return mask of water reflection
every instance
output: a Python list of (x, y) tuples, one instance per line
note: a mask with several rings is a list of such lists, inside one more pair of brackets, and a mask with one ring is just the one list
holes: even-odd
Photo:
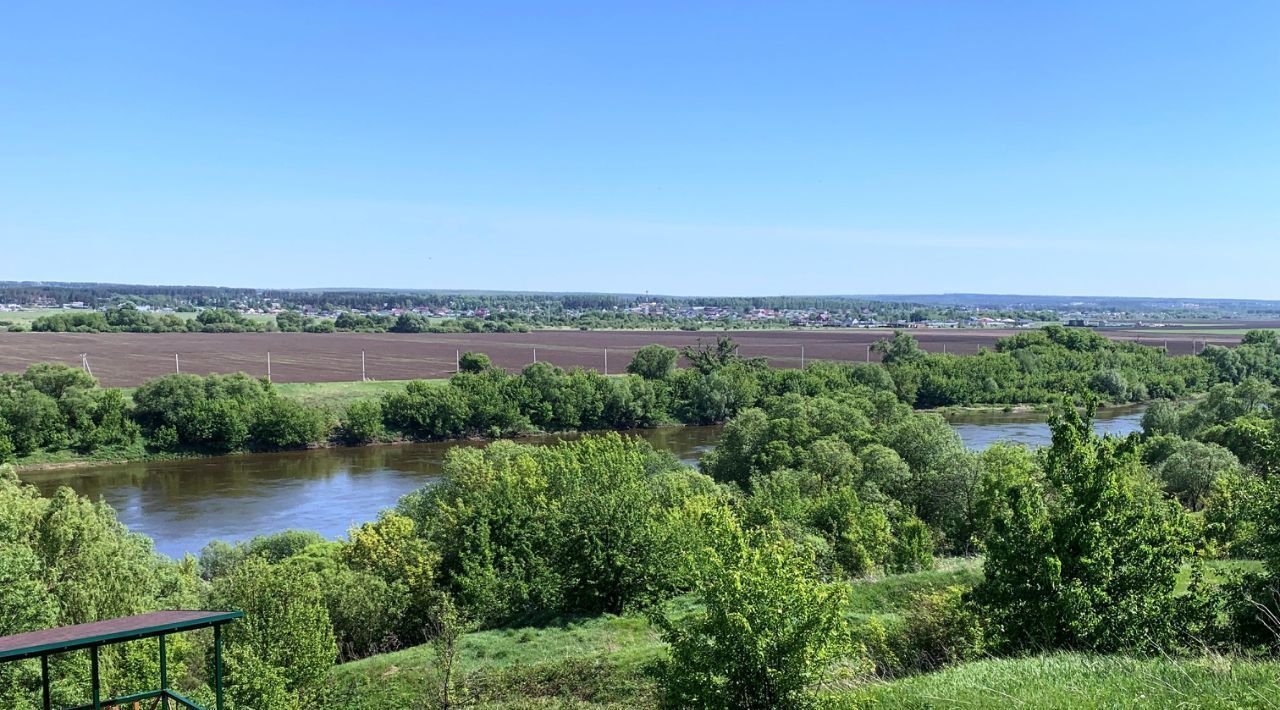
[[(63, 484), (92, 499), (106, 501), (129, 528), (154, 538), (158, 551), (174, 556), (198, 552), (210, 539), (239, 539), (290, 528), (312, 529), (332, 538), (344, 534), (351, 526), (375, 518), (379, 511), (394, 504), (404, 494), (439, 481), (446, 452), (456, 446), (482, 446), (480, 441), (329, 449), (111, 465), (33, 473), (24, 477), (49, 496)], [(715, 444), (720, 427), (670, 427), (632, 432), (692, 465)], [(528, 443), (554, 443), (563, 437), (533, 437)]]
[[(985, 412), (979, 413), (965, 412), (945, 416), (948, 421), (969, 449), (981, 451), (997, 443), (1021, 444), (1032, 447), (1044, 446), (1051, 442), (1051, 433), (1044, 414), (1035, 412)], [(1098, 411), (1093, 422), (1093, 429), (1099, 433), (1123, 436), (1141, 429), (1141, 421), (1145, 408), (1140, 406), (1110, 407)]]
[[(154, 538), (158, 550), (172, 556), (198, 552), (210, 539), (236, 540), (289, 528), (312, 529), (332, 538), (343, 534), (352, 526), (376, 517), (379, 511), (394, 504), (402, 495), (439, 480), (446, 451), (456, 446), (481, 446), (481, 442), (465, 442), (344, 448), (100, 466), (29, 474), (24, 476), (48, 496), (63, 484), (90, 498), (104, 500), (116, 510), (120, 520), (132, 529)], [(981, 450), (1001, 440), (1035, 446), (1048, 444), (1051, 435), (1042, 414), (993, 414), (951, 416), (949, 420), (969, 449)], [(671, 427), (631, 432), (693, 466), (718, 441), (721, 427)], [(1121, 408), (1102, 411), (1094, 424), (1100, 432), (1122, 434), (1139, 429), (1142, 410)], [(532, 443), (553, 443), (562, 437), (539, 437), (526, 440)]]

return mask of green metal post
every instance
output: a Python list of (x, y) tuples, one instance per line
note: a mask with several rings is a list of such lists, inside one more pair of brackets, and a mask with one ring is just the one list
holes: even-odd
[(40, 658), (41, 662), (42, 690), (43, 706), (44, 710), (52, 710), (51, 700), (48, 656), (43, 654)]
[(216, 624), (214, 628), (215, 660), (215, 688), (216, 710), (224, 710), (222, 662), (222, 653), (221, 624)]
[(163, 634), (159, 636), (159, 663), (160, 683), (161, 697), (160, 695), (161, 706), (163, 710), (168, 710), (169, 705), (167, 695), (168, 688), (166, 635)]
[(90, 648), (91, 656), (91, 682), (92, 702), (94, 710), (101, 710), (100, 688), (99, 661), (98, 646), (93, 646)]

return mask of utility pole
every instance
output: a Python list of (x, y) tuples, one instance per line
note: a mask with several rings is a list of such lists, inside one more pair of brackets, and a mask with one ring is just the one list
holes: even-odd
[(803, 369), (805, 368), (805, 348), (802, 344), (800, 347), (800, 368)]
[(174, 355), (175, 365), (175, 373), (179, 374), (181, 373), (180, 366), (179, 356), (176, 352)]
[(88, 374), (92, 375), (92, 371), (89, 364), (87, 357), (87, 353), (83, 353), (81, 356), (82, 360), (82, 367)]
[(604, 373), (607, 377), (609, 371), (608, 360), (608, 353), (607, 348), (603, 348), (604, 358)]
[(460, 372), (460, 350), (455, 350), (455, 373)]
[(537, 352), (536, 347), (532, 349), (533, 353), (533, 362), (536, 363), (538, 362), (537, 357)]
[(868, 364), (871, 360), (871, 345), (867, 345), (866, 348), (866, 361)]
[(364, 350), (362, 350), (361, 355), (362, 382), (367, 382), (366, 367), (366, 355)]
[(266, 357), (267, 367), (267, 380), (270, 382), (272, 378), (271, 357), (270, 351), (267, 351)]

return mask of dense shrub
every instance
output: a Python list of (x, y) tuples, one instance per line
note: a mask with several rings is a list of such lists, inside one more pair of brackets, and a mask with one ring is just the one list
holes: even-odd
[(1128, 441), (1098, 438), (1090, 429), (1089, 418), (1068, 407), (1052, 419), (1053, 443), (1046, 453), (1043, 474), (1020, 467), (1005, 468), (1003, 478), (986, 477), (979, 506), (986, 526), (984, 579), (973, 594), (988, 620), (996, 645), (1005, 650), (1090, 649), (1104, 652), (1165, 647), (1176, 636), (1175, 619), (1178, 610), (1174, 593), (1179, 566), (1190, 556), (1190, 530), (1177, 504), (1162, 499), (1142, 468), (1136, 448)]
[(704, 610), (679, 620), (660, 616), (656, 618), (672, 651), (661, 670), (666, 703), (672, 707), (747, 708), (805, 707), (813, 701), (812, 688), (833, 662), (852, 651), (850, 630), (844, 616), (847, 587), (817, 582), (811, 562), (774, 529), (746, 531), (727, 519), (717, 545), (699, 554), (695, 589), (705, 604)]
[(643, 346), (636, 351), (626, 369), (627, 372), (651, 380), (664, 380), (671, 375), (675, 368), (679, 355), (678, 350), (655, 344)]
[(686, 573), (674, 563), (695, 537), (701, 501), (715, 500), (688, 488), (678, 494), (661, 473), (671, 471), (673, 463), (641, 442), (614, 434), (546, 447), (529, 447), (500, 442), (483, 449), (453, 449), (446, 462), (446, 483), (405, 500), (401, 507), (441, 553), (441, 580), (480, 621), (490, 623), (544, 611), (617, 613), (628, 607), (645, 605), (671, 591)]
[(384, 437), (386, 432), (383, 419), (383, 408), (381, 400), (373, 399), (361, 399), (353, 402), (349, 405), (339, 423), (338, 434), (345, 443), (353, 445), (358, 445), (376, 441)]

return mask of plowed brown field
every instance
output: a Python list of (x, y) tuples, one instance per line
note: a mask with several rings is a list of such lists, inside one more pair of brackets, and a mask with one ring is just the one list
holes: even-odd
[[(0, 372), (20, 371), (33, 363), (53, 360), (79, 366), (82, 353), (87, 355), (92, 370), (105, 386), (135, 386), (148, 379), (175, 372), (174, 354), (178, 355), (182, 371), (199, 374), (241, 372), (266, 376), (268, 351), (271, 355), (273, 379), (278, 382), (352, 381), (361, 379), (361, 351), (365, 353), (367, 377), (378, 380), (448, 377), (454, 368), (456, 352), (477, 351), (489, 355), (497, 365), (515, 371), (536, 359), (565, 367), (581, 366), (603, 370), (608, 350), (608, 372), (622, 372), (636, 349), (652, 342), (677, 348), (715, 339), (717, 333), (669, 331), (575, 331), (565, 330), (510, 334), (390, 334), (363, 333), (141, 334), (0, 333)], [(866, 361), (870, 344), (892, 334), (887, 330), (837, 329), (818, 331), (736, 331), (727, 333), (740, 343), (743, 356), (765, 356), (774, 366), (799, 367), (802, 353), (807, 360)], [(911, 330), (913, 334), (928, 351), (972, 354), (1017, 331), (993, 330)], [(1154, 330), (1107, 333), (1111, 337), (1161, 347), (1167, 341), (1171, 354), (1190, 354), (1194, 341), (1230, 345), (1238, 342), (1239, 336), (1206, 336)]]

